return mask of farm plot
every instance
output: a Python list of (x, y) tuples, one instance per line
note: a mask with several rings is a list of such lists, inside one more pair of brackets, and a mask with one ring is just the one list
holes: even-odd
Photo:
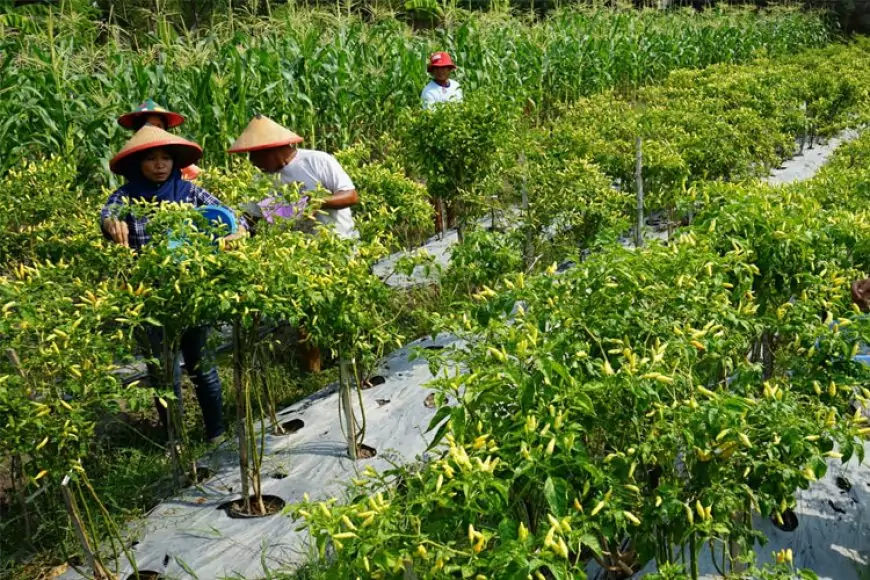
[[(835, 521), (817, 527), (812, 520), (823, 512), (850, 531), (862, 527), (864, 493), (843, 502), (839, 491), (827, 499), (839, 509), (819, 511), (841, 462), (864, 456), (867, 419), (852, 403), (866, 404), (866, 368), (851, 359), (866, 336), (866, 318), (856, 316), (850, 305), (848, 281), (862, 275), (850, 251), (866, 243), (865, 190), (870, 137), (845, 146), (815, 180), (782, 189), (757, 184), (712, 186), (714, 203), (668, 247), (657, 245), (638, 251), (609, 248), (563, 275), (507, 276), (495, 290), (479, 293), (477, 308), (453, 316), (443, 327), (470, 339), (467, 348), (448, 357), (466, 366), (468, 373), (436, 381), (441, 394), (462, 403), (438, 410), (446, 426), (438, 432), (447, 452), (421, 467), (400, 468), (360, 485), (357, 497), (340, 504), (305, 503), (294, 512), (306, 520), (320, 550), (336, 550), (324, 574), (392, 577), (410, 568), (422, 578), (450, 574), (489, 577), (582, 577), (588, 560), (626, 573), (655, 558), (663, 579), (701, 575), (700, 549), (712, 542), (716, 566), (739, 567), (730, 554), (750, 554), (759, 536), (750, 516), (769, 517), (786, 530), (797, 506), (804, 526), (833, 535), (813, 536), (813, 551), (778, 536), (774, 545), (782, 550), (761, 577), (788, 577), (797, 566), (822, 562), (829, 577), (850, 577), (869, 546), (858, 535), (838, 549)], [(376, 519), (363, 527), (377, 493)], [(389, 483), (397, 476), (406, 483), (398, 488)], [(827, 476), (824, 488), (812, 483)]]
[[(702, 16), (590, 11), (514, 31), (538, 48), (514, 43), (549, 68), (520, 67), (516, 93), (488, 90), (508, 35), (471, 18), (443, 37), (407, 36), (388, 23), (343, 22), (335, 36), (305, 36), (307, 49), (359, 38), (382, 40), (379, 64), (402, 48), (422, 55), (435, 40), (446, 42), (469, 62), (467, 101), (438, 115), (417, 111), (410, 55), (389, 77), (391, 87), (351, 101), (334, 89), (356, 78), (292, 70), (294, 98), (262, 101), (267, 73), (243, 63), (266, 62), (271, 40), (223, 45), (220, 31), (196, 47), (233, 61), (232, 82), (187, 52), (195, 37), (156, 45), (192, 65), (170, 71), (119, 45), (88, 45), (87, 58), (103, 55), (120, 71), (118, 84), (83, 73), (73, 23), (63, 14), (47, 29), (2, 40), (17, 50), (7, 91), (53, 85), (31, 102), (39, 120), (26, 135), (16, 114), (3, 126), (11, 165), (0, 181), (0, 197), (10, 209), (0, 217), (0, 332), (7, 354), (0, 362), (0, 451), (13, 468), (1, 537), (18, 562), (42, 550), (79, 554), (78, 569), (124, 575), (139, 567), (181, 575), (258, 574), (300, 562), (307, 537), (329, 561), (312, 560), (305, 572), (330, 577), (575, 576), (591, 562), (625, 573), (655, 559), (664, 575), (675, 548), (690, 545), (684, 573), (699, 575), (698, 546), (732, 544), (750, 553), (752, 513), (787, 519), (797, 489), (822, 476), (831, 460), (861, 455), (866, 427), (849, 405), (864, 398), (863, 369), (850, 358), (868, 330), (848, 307), (848, 284), (868, 270), (860, 166), (868, 156), (866, 140), (856, 141), (813, 181), (775, 191), (751, 181), (794, 153), (796, 135), (807, 145), (866, 120), (870, 66), (866, 40), (783, 56), (828, 40), (816, 17), (789, 11), (753, 15), (725, 12)], [(360, 188), (359, 244), (313, 228), (310, 208), (292, 226), (266, 224), (244, 244), (214, 244), (219, 233), (188, 207), (153, 207), (154, 240), (137, 255), (99, 239), (94, 230), (106, 143), (118, 137), (105, 119), (117, 100), (146, 88), (169, 95), (187, 86), (185, 107), (215, 161), (202, 182), (235, 207), (273, 194), (246, 162), (221, 167), (223, 144), (255, 107), (269, 105), (318, 144), (360, 143), (337, 154)], [(115, 371), (135, 359), (142, 330), (160, 326), (172, 351), (187, 328), (230, 327), (233, 349), (222, 374), (233, 436), (211, 464), (199, 462), (199, 420), (181, 416), (171, 387), (124, 388)], [(148, 409), (155, 394), (168, 413), (168, 434), (140, 456), (167, 476), (173, 499), (157, 508), (140, 537), (118, 523), (133, 478), (122, 462), (129, 450), (97, 435), (103, 417)], [(440, 284), (429, 293), (395, 292), (371, 270), (389, 252), (414, 246), (431, 234), (430, 193), (455, 205), (463, 237)], [(282, 338), (261, 331), (276, 323), (304, 329), (307, 340), (334, 355), (339, 386), (290, 422), (278, 398), (297, 377), (280, 361)], [(668, 243), (630, 252), (615, 243), (633, 222), (637, 139), (649, 209), (692, 222)], [(368, 390), (385, 355), (416, 337), (441, 333), (460, 338), (467, 348), (429, 352), (434, 360), (408, 367), (417, 382), (438, 376), (431, 387), (387, 383)], [(598, 83), (575, 86), (572, 66), (551, 51), (577, 52), (576, 32), (589, 27)], [(482, 214), (514, 207), (523, 211), (517, 228), (491, 232), (475, 226)], [(695, 51), (630, 50), (637, 36)], [(675, 72), (654, 86), (677, 66), (745, 61), (763, 47), (767, 59)], [(333, 56), (366, 52), (361, 40), (356, 52), (320, 50), (322, 70), (335, 71)], [(346, 501), (318, 504), (355, 478)], [(82, 91), (78, 105), (51, 100), (69, 88)], [(475, 25), (493, 34), (472, 50)], [(290, 100), (312, 104), (295, 115), (283, 109)], [(307, 529), (277, 513), (283, 501)], [(554, 263), (571, 260), (579, 266), (556, 276)], [(265, 563), (250, 558), (265, 534)], [(722, 52), (731, 33), (746, 40)], [(435, 439), (426, 463), (412, 462)], [(410, 268), (426, 259), (412, 256), (401, 265)]]

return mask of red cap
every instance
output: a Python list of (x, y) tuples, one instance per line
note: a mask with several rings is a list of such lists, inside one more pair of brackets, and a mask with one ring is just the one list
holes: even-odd
[(441, 52), (436, 52), (431, 55), (428, 63), (427, 70), (431, 72), (431, 68), (443, 67), (447, 67), (451, 69), (457, 69), (448, 52)]

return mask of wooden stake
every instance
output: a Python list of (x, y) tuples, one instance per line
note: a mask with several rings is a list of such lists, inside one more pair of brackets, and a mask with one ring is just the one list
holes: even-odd
[[(528, 221), (529, 201), (527, 187), (527, 177), (525, 168), (526, 160), (524, 152), (521, 152), (519, 159), (519, 164), (524, 167), (522, 174), (521, 191), (522, 216), (523, 220)], [(530, 224), (526, 223), (525, 226), (526, 232), (524, 241), (523, 256), (525, 268), (530, 270), (534, 257), (532, 228)]]
[[(178, 450), (176, 427), (181, 420), (177, 408), (181, 401), (169, 401), (166, 410), (168, 443), (173, 472), (173, 479), (176, 491), (185, 485), (184, 472)], [(168, 333), (164, 332), (163, 341), (163, 356), (162, 361), (164, 373), (164, 384), (174, 390), (176, 356), (168, 338)]]
[(636, 243), (637, 248), (643, 247), (644, 204), (644, 197), (642, 173), (642, 139), (638, 136), (636, 139), (636, 159), (635, 176), (637, 196), (637, 210)]
[(357, 460), (358, 456), (357, 442), (356, 437), (357, 433), (352, 401), (352, 385), (350, 367), (353, 362), (343, 358), (339, 362), (340, 372), (340, 394), (342, 410), (345, 418), (346, 434), (349, 455), (352, 460)]
[[(745, 572), (747, 565), (739, 560), (740, 554), (740, 546), (738, 542), (730, 538), (729, 537), (728, 544), (729, 556), (732, 573), (740, 574)], [(741, 522), (745, 520), (745, 516), (744, 512), (737, 512), (733, 514), (732, 519), (736, 522)]]

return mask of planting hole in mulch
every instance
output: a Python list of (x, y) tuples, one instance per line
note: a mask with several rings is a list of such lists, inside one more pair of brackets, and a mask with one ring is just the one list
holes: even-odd
[(159, 573), (154, 571), (148, 570), (140, 570), (138, 574), (134, 573), (129, 575), (126, 580), (160, 580), (164, 577)]
[(201, 466), (197, 466), (195, 479), (197, 484), (204, 482), (212, 476), (212, 472), (209, 468)]
[(836, 484), (839, 489), (845, 492), (851, 491), (852, 485), (848, 479), (842, 476), (838, 476), (836, 479)]
[[(218, 509), (226, 512), (229, 517), (235, 519), (248, 519), (264, 517), (274, 515), (280, 512), (284, 507), (286, 502), (281, 497), (270, 495), (263, 495), (263, 502), (265, 509), (265, 513), (246, 513), (243, 500), (240, 498), (220, 505)], [(257, 505), (252, 495), (251, 500), (251, 509), (257, 511)]]
[(285, 472), (274, 472), (271, 477), (274, 479), (279, 479), (277, 480), (285, 479), (289, 475)]
[(388, 399), (376, 399), (376, 402), (379, 407), (381, 407), (390, 403), (391, 401)]
[(775, 527), (783, 531), (790, 532), (798, 528), (798, 519), (795, 513), (790, 509), (786, 509), (782, 515), (782, 525), (776, 520), (775, 516), (771, 516), (771, 521)]
[(298, 418), (294, 418), (281, 423), (281, 429), (284, 431), (282, 432), (276, 429), (273, 435), (278, 436), (283, 436), (292, 434), (297, 432), (304, 427), (304, 421)]
[(380, 375), (375, 375), (364, 381), (363, 382), (362, 389), (365, 390), (378, 386), (382, 385), (386, 382), (386, 378)]
[(364, 444), (360, 444), (357, 449), (357, 460), (368, 459), (376, 456), (377, 452), (375, 448)]
[(197, 466), (195, 478), (192, 473), (186, 474), (183, 479), (184, 486), (196, 486), (206, 481), (213, 475), (209, 468), (201, 466)]
[(427, 350), (431, 350), (435, 351), (444, 349), (444, 345), (431, 345), (424, 347), (426, 351)]
[(431, 409), (436, 407), (435, 406), (435, 393), (430, 393), (426, 398), (424, 401), (424, 406)]

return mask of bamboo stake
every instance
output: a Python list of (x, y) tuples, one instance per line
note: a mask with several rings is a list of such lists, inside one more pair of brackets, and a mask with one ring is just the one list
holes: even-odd
[(446, 223), (447, 217), (445, 213), (443, 199), (440, 197), (436, 197), (435, 201), (436, 203), (436, 211), (440, 217), (439, 224), (438, 239), (441, 240), (443, 239), (446, 228)]
[(642, 171), (642, 139), (638, 136), (636, 139), (636, 159), (635, 176), (637, 196), (637, 215), (636, 238), (636, 248), (643, 248), (644, 201), (644, 197)]
[[(527, 186), (527, 176), (525, 168), (526, 162), (526, 158), (524, 152), (520, 152), (519, 163), (524, 169), (522, 173), (521, 192), (522, 217), (525, 222), (528, 222), (529, 202)], [(530, 223), (526, 223), (525, 226), (526, 231), (524, 241), (523, 256), (525, 268), (529, 270), (533, 262), (534, 253), (533, 246), (533, 236)]]

